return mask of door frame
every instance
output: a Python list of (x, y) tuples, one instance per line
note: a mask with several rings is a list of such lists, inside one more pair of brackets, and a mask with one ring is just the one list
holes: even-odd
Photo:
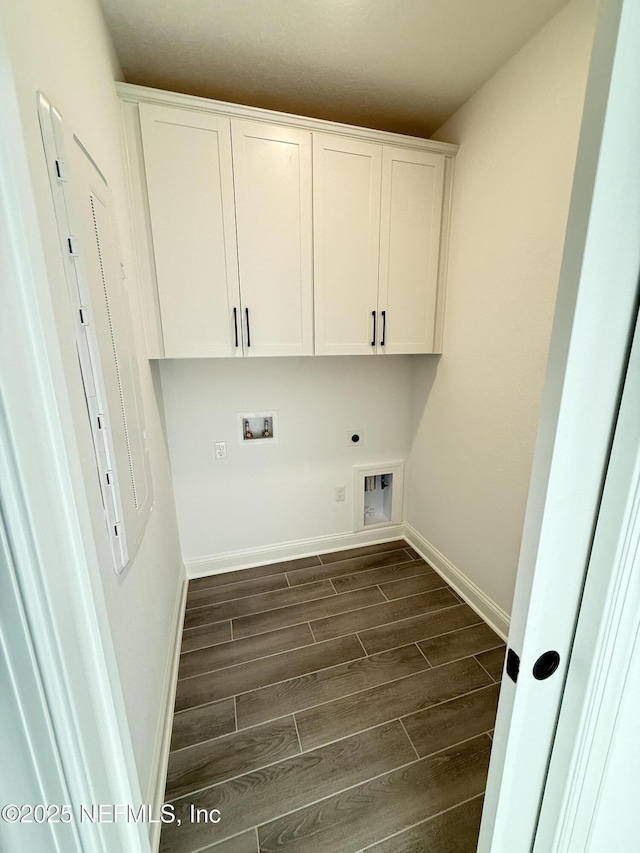
[[(601, 0), (584, 109), (547, 372), (520, 557), (508, 647), (521, 659), (517, 684), (505, 675), (500, 699), (478, 850), (482, 853), (529, 853), (534, 843), (552, 750), (572, 752), (577, 731), (568, 727), (556, 731), (613, 440), (636, 318), (640, 259), (640, 112), (629, 105), (640, 103), (640, 61), (636, 48), (640, 35), (640, 5), (634, 0)], [(562, 662), (553, 677), (541, 682), (533, 679), (533, 663), (548, 649), (558, 650)]]
[[(610, 850), (632, 850), (631, 844), (614, 843), (613, 835), (629, 838), (630, 830), (635, 836), (633, 844), (637, 845), (634, 808), (616, 808), (616, 815), (598, 813), (604, 777), (625, 698), (634, 689), (632, 667), (638, 665), (640, 629), (640, 318), (637, 323), (587, 575), (540, 813), (534, 847), (535, 853), (585, 853), (588, 849), (595, 820), (615, 821)], [(614, 773), (615, 784), (624, 786), (616, 798), (619, 802), (640, 797), (640, 781), (635, 773), (633, 777), (617, 778)], [(636, 741), (629, 748), (638, 752), (637, 729), (627, 734)]]
[[(605, 779), (609, 762), (616, 762), (614, 737), (635, 739), (628, 749), (638, 752), (637, 733), (625, 731), (624, 704), (637, 699), (637, 673), (640, 651), (640, 355), (640, 119), (640, 58), (636, 47), (640, 42), (640, 3), (623, 0), (602, 151), (610, 155), (600, 168), (600, 175), (611, 191), (613, 185), (619, 254), (612, 272), (636, 282), (635, 329), (624, 379), (611, 450), (562, 701), (538, 823), (534, 851), (542, 853), (585, 853), (590, 847), (594, 826), (602, 820), (610, 831), (611, 849), (632, 849), (623, 840), (632, 837), (637, 845), (637, 815), (629, 805), (640, 793), (638, 778), (620, 778), (619, 767)], [(618, 140), (617, 151), (613, 150), (612, 140)], [(616, 815), (610, 811), (615, 801)]]

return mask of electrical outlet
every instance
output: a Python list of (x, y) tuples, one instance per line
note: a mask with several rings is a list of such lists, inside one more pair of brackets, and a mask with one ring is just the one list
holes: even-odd
[(219, 442), (214, 442), (215, 453), (215, 457), (217, 460), (226, 459), (227, 455), (226, 442), (223, 441)]
[(335, 501), (337, 502), (345, 500), (345, 485), (339, 485), (335, 487)]

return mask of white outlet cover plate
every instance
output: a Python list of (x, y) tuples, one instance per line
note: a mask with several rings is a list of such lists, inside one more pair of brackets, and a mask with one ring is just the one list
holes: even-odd
[[(364, 445), (364, 434), (363, 430), (357, 429), (353, 429), (348, 431), (347, 436), (347, 441), (349, 445), (355, 447)], [(353, 441), (353, 436), (358, 434), (359, 438), (358, 442)]]

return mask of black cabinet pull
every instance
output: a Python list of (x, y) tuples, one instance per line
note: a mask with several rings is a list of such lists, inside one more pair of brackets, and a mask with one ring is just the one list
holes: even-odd
[(237, 349), (239, 345), (238, 334), (237, 313), (237, 309), (235, 306), (233, 309), (234, 323), (235, 342), (235, 346)]
[(245, 308), (246, 319), (247, 333), (247, 346), (250, 347), (251, 345), (250, 332), (250, 328), (249, 313), (248, 308)]
[(386, 312), (384, 309), (381, 313), (382, 317), (382, 331), (381, 346), (385, 346), (386, 328)]
[(376, 345), (376, 311), (372, 311), (371, 314), (372, 314), (373, 322), (373, 337), (371, 343), (372, 348)]

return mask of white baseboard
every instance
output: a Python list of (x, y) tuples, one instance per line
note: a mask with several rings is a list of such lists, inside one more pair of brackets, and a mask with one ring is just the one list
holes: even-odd
[(510, 616), (491, 599), (472, 581), (409, 524), (404, 522), (404, 535), (407, 540), (414, 548), (460, 595), (482, 618), (491, 627), (506, 641), (508, 636), (510, 621)]
[(187, 577), (191, 579), (308, 556), (400, 539), (406, 539), (421, 555), (506, 642), (510, 621), (509, 615), (492, 600), (472, 581), (409, 524), (405, 523), (387, 527), (294, 541), (261, 548), (255, 548), (218, 554), (185, 562)]
[(247, 568), (292, 559), (367, 545), (380, 543), (403, 538), (405, 529), (401, 523), (382, 528), (378, 527), (373, 530), (304, 539), (261, 548), (255, 548), (218, 554), (185, 562), (187, 577), (191, 579), (243, 568)]
[[(182, 630), (186, 605), (187, 578), (183, 575), (176, 597), (173, 621), (173, 639), (167, 658), (161, 707), (162, 712), (159, 719), (149, 787), (146, 803), (152, 805), (152, 815), (158, 815), (163, 804), (173, 722), (173, 714), (177, 684), (177, 677), (182, 637)], [(158, 852), (162, 824), (152, 822), (149, 833), (150, 846), (152, 853)]]

